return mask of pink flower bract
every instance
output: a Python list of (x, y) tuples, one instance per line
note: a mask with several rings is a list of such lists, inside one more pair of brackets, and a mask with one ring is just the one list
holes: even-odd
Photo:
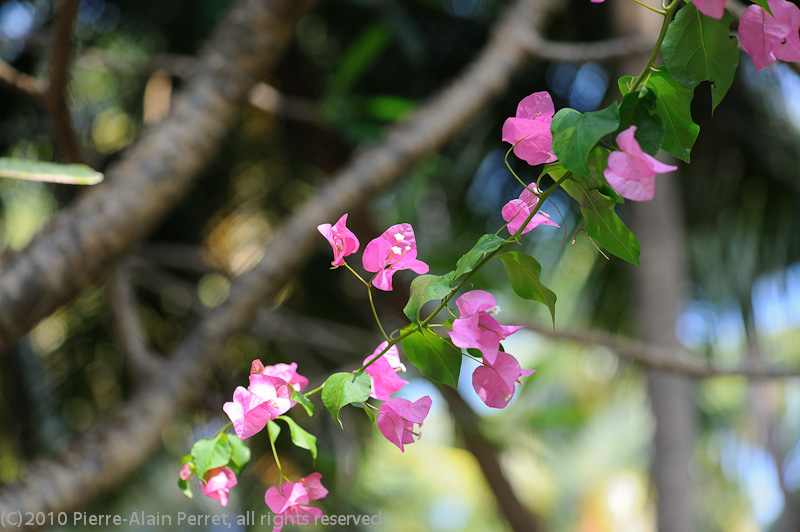
[(296, 524), (300, 525), (313, 523), (315, 519), (320, 517), (324, 514), (319, 508), (306, 506), (310, 501), (324, 498), (328, 492), (320, 482), (321, 474), (314, 473), (296, 482), (284, 482), (278, 487), (272, 486), (265, 492), (265, 501), (268, 506), (275, 514), (275, 525), (272, 532), (279, 532), (287, 524)]
[[(371, 377), (372, 381), (371, 388), (370, 397), (383, 401), (388, 400), (391, 394), (396, 392), (409, 383), (398, 376), (397, 371), (400, 370), (405, 371), (405, 367), (400, 363), (399, 354), (397, 347), (393, 345), (385, 354), (368, 366), (365, 370)], [(366, 364), (374, 358), (389, 344), (384, 340), (371, 355), (364, 360), (363, 364)]]
[(260, 432), (266, 425), (269, 420), (273, 419), (289, 410), (295, 404), (289, 399), (291, 392), (287, 384), (281, 379), (260, 374), (250, 375), (250, 385), (248, 389), (238, 386), (234, 392), (233, 401), (224, 403), (223, 409), (232, 421), (235, 433), (241, 439), (246, 439)]
[(521, 378), (530, 376), (536, 370), (528, 370), (522, 369), (518, 361), (510, 354), (503, 352), (498, 352), (495, 362), (491, 364), (484, 360), (484, 364), (475, 370), (472, 377), (473, 387), (480, 398), (487, 406), (495, 408), (505, 408), (515, 392), (515, 385), (521, 382)]
[(739, 36), (742, 46), (751, 57), (755, 65), (756, 72), (771, 64), (777, 59), (791, 62), (800, 61), (800, 8), (792, 2), (781, 0), (769, 0), (768, 4), (774, 16), (770, 15), (761, 7), (754, 4), (747, 7), (741, 17), (739, 24)]
[(726, 0), (692, 0), (692, 2), (700, 12), (710, 17), (717, 19), (721, 19), (724, 13)]
[(500, 341), (524, 327), (520, 326), (502, 326), (491, 315), (499, 311), (494, 298), (491, 293), (481, 290), (473, 290), (462, 295), (455, 301), (461, 317), (453, 321), (452, 330), (448, 332), (454, 345), (461, 348), (476, 348), (480, 350), (485, 361), (493, 365), (499, 350)]
[(613, 189), (624, 198), (636, 201), (647, 201), (653, 199), (655, 184), (655, 174), (668, 172), (676, 170), (676, 166), (664, 164), (642, 151), (634, 136), (637, 126), (631, 126), (617, 136), (617, 143), (621, 151), (614, 151), (609, 154), (608, 161), (608, 166), (604, 171), (604, 176)]
[(521, 100), (517, 108), (516, 116), (508, 118), (503, 125), (502, 136), (503, 141), (515, 145), (514, 152), (516, 156), (532, 165), (554, 162), (557, 158), (552, 150), (552, 134), (550, 128), (555, 110), (552, 99), (547, 91), (533, 93)]
[(428, 395), (412, 403), (408, 400), (400, 398), (392, 398), (381, 404), (380, 411), (377, 418), (377, 426), (384, 437), (404, 452), (404, 445), (415, 442), (414, 436), (419, 437), (419, 433), (414, 433), (415, 425), (421, 426), (431, 407), (432, 401)]
[(381, 290), (392, 291), (392, 275), (399, 270), (410, 269), (416, 273), (421, 274), (427, 273), (429, 269), (427, 264), (417, 259), (417, 248), (413, 229), (411, 225), (406, 223), (391, 226), (380, 236), (372, 240), (365, 248), (362, 259), (364, 269), (370, 272), (378, 272), (371, 284)]
[(294, 390), (300, 392), (307, 386), (308, 382), (307, 378), (297, 373), (297, 364), (293, 362), (290, 364), (280, 363), (275, 365), (267, 366), (262, 369), (261, 374), (278, 378), (291, 385)]
[[(501, 213), (505, 221), (508, 222), (507, 228), (512, 235), (517, 233), (527, 219), (538, 204), (539, 199), (536, 193), (538, 190), (535, 184), (529, 184), (522, 192), (518, 199), (514, 199), (508, 202), (502, 209)], [(521, 234), (527, 233), (540, 225), (547, 225), (559, 227), (557, 223), (551, 221), (549, 215), (540, 210), (533, 217), (523, 230)]]
[(349, 255), (357, 251), (359, 247), (359, 242), (354, 233), (345, 226), (348, 214), (346, 212), (332, 227), (331, 224), (322, 224), (317, 227), (318, 231), (328, 240), (332, 247), (334, 255), (333, 266), (340, 266), (344, 265), (344, 257)]
[(200, 489), (202, 493), (208, 497), (219, 501), (222, 506), (227, 506), (228, 500), (229, 489), (237, 484), (237, 480), (235, 475), (231, 469), (227, 467), (219, 467), (207, 471), (205, 477), (205, 482), (200, 482)]

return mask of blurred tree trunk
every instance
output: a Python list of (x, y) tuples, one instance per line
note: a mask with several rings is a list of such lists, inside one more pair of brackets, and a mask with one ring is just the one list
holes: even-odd
[[(687, 281), (684, 260), (684, 236), (675, 174), (658, 176), (655, 197), (651, 202), (636, 204), (633, 208), (633, 229), (643, 244), (639, 271), (634, 278), (637, 295), (636, 312), (644, 340), (657, 346), (679, 348), (675, 334), (677, 318), (686, 297)], [(696, 424), (692, 382), (681, 376), (652, 371), (647, 374), (652, 407), (656, 422), (652, 471), (657, 491), (657, 519), (659, 532), (689, 532), (695, 529), (695, 511), (690, 466)]]
[[(636, 294), (635, 314), (644, 342), (666, 348), (674, 348), (677, 355), (679, 346), (675, 333), (679, 312), (687, 298), (686, 289), (688, 282), (684, 258), (685, 240), (676, 174), (657, 175), (655, 197), (651, 202), (628, 202), (632, 213), (631, 228), (642, 244), (639, 269), (633, 277)], [(657, 493), (657, 531), (662, 532), (692, 532), (696, 525), (696, 511), (690, 473), (690, 464), (696, 425), (696, 412), (691, 381), (678, 375), (650, 371), (647, 376), (653, 414), (656, 420), (652, 473)], [(626, 5), (615, 10), (617, 31), (623, 36), (639, 32), (652, 35), (658, 34), (663, 18), (651, 12)], [(638, 75), (648, 60), (647, 54), (621, 62), (622, 74)]]

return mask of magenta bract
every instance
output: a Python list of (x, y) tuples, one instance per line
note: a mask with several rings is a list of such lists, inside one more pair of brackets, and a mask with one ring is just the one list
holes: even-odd
[(554, 162), (557, 158), (552, 150), (552, 134), (550, 128), (555, 110), (551, 97), (547, 91), (534, 93), (521, 100), (517, 108), (516, 116), (506, 119), (502, 132), (502, 141), (515, 145), (514, 152), (516, 156), (532, 165)]
[(365, 248), (362, 258), (364, 270), (377, 273), (371, 284), (381, 290), (392, 291), (392, 275), (399, 270), (410, 269), (416, 273), (421, 274), (427, 273), (429, 269), (427, 264), (417, 259), (417, 249), (413, 227), (407, 223), (393, 225), (380, 236), (372, 240)]
[(608, 161), (608, 166), (604, 171), (604, 176), (613, 189), (624, 198), (636, 201), (647, 201), (653, 199), (655, 186), (655, 174), (668, 172), (676, 170), (676, 166), (668, 165), (660, 162), (648, 154), (644, 153), (635, 137), (636, 126), (631, 126), (617, 136), (617, 143), (621, 151), (614, 151), (609, 154)]

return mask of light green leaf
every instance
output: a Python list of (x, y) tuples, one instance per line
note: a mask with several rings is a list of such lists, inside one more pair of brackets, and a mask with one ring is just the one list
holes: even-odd
[(540, 280), (541, 266), (532, 256), (517, 252), (508, 252), (498, 256), (507, 271), (511, 286), (515, 293), (523, 298), (538, 301), (549, 308), (555, 328), (555, 314), (556, 294), (544, 286)]
[(601, 246), (616, 256), (634, 264), (638, 266), (640, 250), (640, 245), (637, 238), (624, 224), (618, 217), (614, 211), (614, 201), (597, 190), (589, 190), (581, 202), (581, 212), (585, 220), (587, 234)]
[(589, 175), (587, 160), (596, 143), (604, 136), (617, 130), (620, 119), (618, 106), (616, 102), (607, 108), (593, 112), (581, 113), (569, 108), (563, 108), (556, 113), (551, 124), (551, 130), (553, 137), (552, 148), (555, 154), (566, 169), (582, 175)]
[(86, 185), (93, 185), (103, 181), (104, 175), (85, 165), (77, 164), (65, 164), (9, 158), (0, 158), (0, 177), (67, 184)]
[(289, 426), (291, 438), (295, 446), (305, 449), (310, 451), (313, 460), (315, 461), (317, 457), (316, 437), (306, 431), (301, 427), (291, 418), (287, 416), (278, 416), (277, 419), (281, 419)]
[(300, 393), (296, 391), (293, 391), (291, 399), (295, 401), (303, 407), (309, 417), (312, 417), (314, 412), (314, 406), (312, 402), (305, 395)]
[(668, 27), (662, 46), (662, 55), (666, 68), (676, 81), (686, 89), (693, 90), (701, 81), (710, 81), (712, 85), (712, 112), (722, 100), (733, 82), (739, 56), (737, 39), (730, 35), (731, 14), (726, 11), (720, 20), (709, 17), (699, 12), (694, 5), (690, 4), (678, 11), (674, 20)]
[(280, 426), (272, 420), (267, 421), (267, 429), (270, 440), (274, 443), (277, 439), (281, 431)]
[(185, 495), (189, 498), (193, 498), (193, 493), (190, 486), (189, 481), (179, 478), (177, 482), (178, 486)]
[[(457, 387), (462, 358), (461, 352), (430, 329), (424, 328), (403, 339), (402, 343), (403, 349), (409, 361), (417, 367), (423, 375), (435, 381), (443, 383), (455, 388)], [(414, 325), (410, 325), (401, 331), (401, 335), (417, 327)]]
[(455, 272), (455, 279), (457, 279), (473, 270), (486, 254), (494, 251), (504, 244), (505, 239), (493, 234), (486, 234), (481, 237), (473, 248), (465, 254), (458, 260)]
[(336, 373), (327, 378), (321, 394), (321, 398), (323, 403), (330, 413), (333, 419), (342, 426), (339, 416), (339, 412), (342, 407), (353, 402), (362, 402), (368, 399), (371, 389), (371, 376), (365, 372), (358, 373)]
[(204, 479), (206, 472), (211, 469), (228, 465), (232, 455), (232, 447), (230, 441), (226, 438), (221, 437), (213, 439), (202, 439), (196, 442), (191, 449), (192, 461), (195, 467), (195, 472), (199, 479)]
[(419, 324), (420, 320), (420, 312), (423, 305), (429, 301), (436, 300), (440, 300), (450, 293), (452, 284), (454, 280), (454, 271), (442, 276), (438, 276), (427, 274), (416, 277), (411, 283), (409, 300), (403, 311), (408, 318), (415, 324)]
[(249, 462), (251, 457), (251, 450), (234, 434), (226, 435), (232, 447), (232, 452), (229, 465), (236, 475), (237, 475), (244, 469)]

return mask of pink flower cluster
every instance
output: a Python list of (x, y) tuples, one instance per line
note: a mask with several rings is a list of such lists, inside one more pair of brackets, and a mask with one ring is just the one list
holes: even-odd
[(800, 61), (800, 9), (796, 4), (783, 0), (768, 0), (772, 16), (760, 6), (754, 4), (747, 7), (741, 17), (739, 24), (739, 36), (742, 46), (754, 61), (756, 71), (760, 70), (773, 63), (778, 59), (791, 62)]
[[(236, 485), (238, 481), (232, 470), (228, 467), (219, 467), (208, 470), (199, 485), (202, 493), (206, 496), (216, 500), (223, 506), (227, 506), (230, 487), (231, 488)], [(185, 463), (182, 468), (179, 475), (182, 480), (187, 481), (194, 477), (194, 472), (189, 463)]]
[(279, 532), (286, 524), (301, 525), (307, 525), (315, 522), (325, 514), (319, 508), (307, 506), (310, 501), (322, 499), (327, 496), (328, 490), (320, 483), (322, 475), (318, 473), (313, 473), (295, 482), (282, 482), (279, 487), (271, 486), (265, 494), (265, 502), (275, 515), (273, 519), (274, 524), (273, 532)]
[(250, 437), (260, 432), (270, 420), (274, 419), (286, 412), (297, 403), (291, 399), (293, 391), (301, 391), (308, 383), (308, 379), (296, 373), (297, 363), (288, 364), (280, 364), (264, 367), (260, 360), (255, 360), (252, 365), (248, 389), (238, 386), (234, 392), (232, 402), (226, 402), (223, 406), (223, 410), (231, 420), (236, 435), (242, 440)]
[(516, 384), (521, 384), (522, 378), (530, 376), (535, 370), (522, 369), (518, 361), (511, 355), (500, 350), (500, 342), (524, 327), (518, 326), (504, 326), (498, 323), (493, 316), (501, 311), (491, 293), (481, 290), (474, 290), (461, 295), (456, 302), (460, 317), (454, 321), (449, 335), (454, 345), (463, 349), (476, 348), (482, 353), (482, 365), (475, 370), (472, 379), (473, 387), (480, 398), (486, 405), (495, 408), (505, 408), (515, 393)]
[[(417, 249), (413, 227), (407, 223), (393, 225), (380, 236), (372, 240), (366, 247), (362, 256), (362, 263), (365, 270), (375, 273), (371, 283), (377, 288), (384, 291), (392, 291), (392, 277), (396, 271), (409, 269), (419, 274), (427, 273), (429, 269), (427, 264), (417, 259)], [(328, 224), (321, 224), (317, 228), (322, 235), (328, 240), (332, 247), (334, 255), (333, 266), (340, 266), (345, 264), (344, 257), (356, 252), (359, 248), (359, 241), (352, 232), (345, 226), (348, 214), (344, 214), (334, 225)]]
[(405, 366), (400, 362), (399, 351), (395, 345), (389, 347), (384, 354), (374, 361), (375, 357), (387, 348), (389, 342), (383, 341), (372, 354), (364, 360), (364, 364), (371, 363), (365, 370), (371, 377), (371, 388), (370, 397), (383, 401), (377, 419), (377, 425), (382, 435), (404, 452), (404, 445), (415, 442), (414, 437), (420, 438), (420, 432), (415, 430), (415, 426), (421, 426), (431, 407), (432, 401), (429, 396), (425, 396), (413, 403), (406, 399), (389, 397), (409, 383), (398, 376), (397, 372), (406, 370)]

